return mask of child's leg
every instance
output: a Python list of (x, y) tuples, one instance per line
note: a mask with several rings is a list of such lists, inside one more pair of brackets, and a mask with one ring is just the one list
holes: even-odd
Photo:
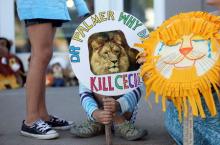
[[(45, 95), (46, 89), (46, 73), (45, 71), (45, 75), (42, 82), (41, 94), (39, 104), (39, 112), (40, 118), (47, 121), (48, 119), (49, 121), (49, 115), (47, 111), (46, 104), (46, 98), (45, 100), (46, 93)], [(51, 49), (52, 51), (54, 37), (55, 35), (56, 29), (54, 26), (52, 32), (51, 36), (52, 34), (51, 38), (52, 36), (52, 41), (50, 45), (51, 45)]]
[(49, 120), (49, 113), (47, 111), (46, 102), (45, 95), (46, 89), (45, 91), (46, 87), (45, 83), (46, 79), (45, 78), (47, 77), (44, 77), (44, 79), (41, 85), (42, 87), (41, 94), (39, 102), (39, 115), (41, 119), (45, 120)]
[[(31, 57), (30, 66), (27, 77), (26, 96), (27, 110), (26, 123), (29, 124), (40, 118), (40, 113), (44, 112), (44, 114), (47, 114), (45, 102), (45, 75), (47, 67), (48, 64), (52, 56), (52, 49), (54, 33), (54, 29), (50, 23), (46, 23), (44, 24), (40, 24), (32, 25), (27, 28), (31, 44)], [(41, 110), (40, 112), (38, 111)]]
[(127, 112), (122, 115), (115, 115), (113, 119), (115, 125), (116, 124), (120, 124), (126, 121), (126, 120), (129, 121), (130, 121), (131, 117), (132, 117), (132, 113), (128, 112)]

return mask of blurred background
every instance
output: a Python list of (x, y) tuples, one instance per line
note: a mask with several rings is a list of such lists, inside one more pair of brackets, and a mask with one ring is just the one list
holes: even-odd
[[(145, 23), (149, 30), (153, 30), (156, 26), (160, 25), (163, 21), (171, 16), (181, 12), (201, 10), (202, 11), (213, 11), (214, 9), (206, 5), (205, 0), (165, 0), (85, 0), (91, 12), (92, 13), (104, 10), (112, 9), (127, 12), (135, 16)], [(69, 82), (59, 82), (57, 86), (66, 86), (77, 85), (77, 81), (72, 72), (68, 59), (68, 53), (67, 53), (70, 40), (75, 29), (82, 21), (83, 19), (78, 19), (74, 4), (72, 0), (67, 0), (66, 3), (73, 21), (63, 24), (63, 26), (57, 30), (57, 31), (54, 43), (54, 56), (50, 64), (48, 71), (48, 81), (52, 81), (52, 76), (53, 74), (60, 78), (64, 78), (64, 81), (70, 79), (73, 81)], [(23, 66), (23, 75), (25, 75), (28, 69), (28, 59), (30, 56), (30, 44), (24, 27), (24, 23), (19, 21), (16, 9), (16, 4), (15, 0), (0, 0), (0, 37), (4, 37), (11, 41), (12, 47), (11, 45), (10, 53), (16, 55), (20, 59)]]

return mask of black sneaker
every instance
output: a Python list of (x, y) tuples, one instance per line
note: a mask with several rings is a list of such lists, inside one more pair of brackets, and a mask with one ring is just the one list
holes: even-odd
[(64, 120), (55, 116), (50, 115), (50, 120), (48, 121), (44, 121), (54, 129), (66, 130), (70, 129), (72, 124), (73, 124), (73, 122)]
[(43, 121), (43, 120), (40, 119), (36, 121), (31, 125), (33, 126), (27, 126), (25, 123), (25, 121), (22, 122), (22, 126), (21, 131), (20, 131), (22, 135), (35, 138), (40, 139), (53, 139), (58, 137), (59, 135), (56, 131), (51, 128), (48, 124)]

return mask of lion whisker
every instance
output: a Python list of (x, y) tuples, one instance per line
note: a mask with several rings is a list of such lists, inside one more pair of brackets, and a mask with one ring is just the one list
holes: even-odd
[(206, 61), (200, 61), (202, 62), (198, 62), (198, 66), (199, 64), (200, 68), (204, 69), (202, 70), (205, 71), (207, 70), (207, 63), (204, 62)]
[(206, 71), (208, 67), (209, 69), (215, 62), (214, 61), (209, 59), (210, 58), (205, 57), (207, 58), (205, 58), (201, 61), (196, 62), (199, 66), (200, 64), (201, 69), (202, 67), (204, 71)]
[[(178, 60), (181, 56), (175, 53), (168, 56), (166, 58), (163, 58), (160, 60), (160, 63), (164, 63), (165, 61), (169, 61), (169, 59), (166, 59), (166, 58), (172, 58), (172, 60), (174, 60), (175, 61)], [(172, 57), (175, 56), (175, 57)], [(173, 59), (174, 58), (174, 59)]]
[(176, 62), (177, 59), (177, 57), (178, 59), (180, 55), (176, 52), (172, 53), (169, 55), (165, 57), (161, 58), (161, 61), (166, 62), (170, 62), (168, 61), (175, 60)]
[(199, 51), (194, 51), (192, 52), (185, 57), (191, 60), (201, 59), (201, 58), (205, 56), (205, 54)]
[[(165, 67), (169, 67), (173, 65), (166, 64), (164, 61), (163, 61), (162, 60), (158, 66), (158, 69), (162, 71), (163, 70), (167, 68)], [(177, 58), (174, 59), (174, 61), (179, 60), (182, 56), (179, 55), (175, 57)], [(160, 64), (161, 64), (161, 65), (160, 66)]]
[(175, 64), (183, 60), (184, 58), (184, 56), (179, 55), (174, 59), (172, 59), (172, 61), (170, 60), (171, 61), (167, 60), (169, 61), (164, 60), (164, 63), (169, 64)]

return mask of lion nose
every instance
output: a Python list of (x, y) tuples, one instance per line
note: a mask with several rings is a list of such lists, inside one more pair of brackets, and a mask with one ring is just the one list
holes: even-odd
[(191, 52), (193, 48), (191, 47), (187, 47), (179, 49), (179, 52), (183, 55), (185, 56), (186, 55)]
[(116, 60), (111, 61), (115, 64), (116, 62), (117, 64), (117, 60)]

